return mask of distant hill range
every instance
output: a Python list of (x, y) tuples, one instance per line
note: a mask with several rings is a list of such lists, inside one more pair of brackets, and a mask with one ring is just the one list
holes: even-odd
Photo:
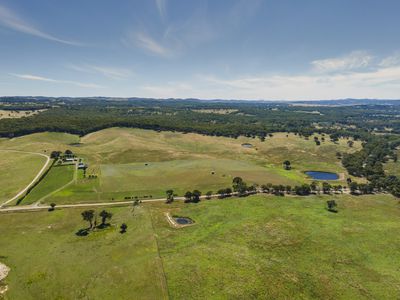
[(307, 105), (314, 106), (312, 105), (331, 106), (345, 106), (368, 105), (400, 105), (400, 100), (395, 100), (375, 99), (339, 99), (335, 100), (325, 100), (303, 101), (289, 101), (289, 103), (296, 105)]
[(127, 101), (129, 102), (142, 101), (185, 102), (196, 102), (239, 103), (257, 103), (286, 105), (311, 106), (349, 106), (372, 105), (391, 105), (396, 106), (400, 105), (400, 100), (374, 99), (352, 99), (320, 100), (298, 100), (294, 101), (284, 100), (255, 100), (215, 99), (208, 100), (191, 98), (180, 99), (176, 98), (152, 98), (130, 97), (128, 98), (116, 97), (57, 97), (35, 96), (4, 96), (0, 98), (0, 103), (9, 102), (64, 102), (88, 100), (89, 101)]

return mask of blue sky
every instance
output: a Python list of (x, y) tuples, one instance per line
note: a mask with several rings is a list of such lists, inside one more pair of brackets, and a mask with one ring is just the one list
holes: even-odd
[(400, 99), (400, 0), (274, 0), (211, 0), (207, 1), (161, 0), (67, 0), (0, 0), (0, 95), (89, 96), (180, 98), (225, 99), (262, 99), (269, 100), (360, 98), (375, 98)]

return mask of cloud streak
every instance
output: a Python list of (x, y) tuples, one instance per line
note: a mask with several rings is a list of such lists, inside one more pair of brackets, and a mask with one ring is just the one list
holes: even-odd
[(127, 78), (133, 74), (130, 70), (121, 68), (117, 68), (101, 66), (91, 65), (86, 64), (82, 65), (77, 65), (71, 64), (73, 65), (69, 65), (66, 67), (72, 70), (84, 73), (93, 74), (99, 74), (108, 78), (114, 79), (118, 80)]
[(0, 5), (0, 25), (13, 30), (19, 32), (40, 38), (55, 42), (73, 46), (84, 46), (83, 44), (78, 42), (62, 39), (45, 32), (39, 29), (23, 20), (16, 14), (12, 11), (4, 6)]
[(88, 83), (84, 83), (75, 81), (65, 80), (61, 80), (49, 78), (44, 77), (30, 74), (9, 74), (11, 75), (18, 78), (27, 80), (36, 81), (40, 81), (53, 83), (74, 85), (79, 87), (88, 88), (96, 88), (96, 89), (100, 88), (104, 88), (104, 86), (96, 85), (98, 84)]
[(141, 48), (147, 52), (151, 54), (163, 57), (170, 57), (172, 54), (171, 50), (166, 47), (149, 35), (143, 32), (139, 31), (129, 35), (127, 41), (126, 39), (124, 40), (128, 45), (132, 43)]
[(319, 60), (315, 60), (311, 62), (312, 65), (316, 71), (321, 72), (332, 72), (349, 71), (368, 67), (371, 62), (373, 57), (364, 51), (354, 51), (349, 54), (341, 57), (334, 58), (330, 58)]
[[(193, 79), (180, 82), (157, 85), (147, 85), (141, 88), (147, 97), (196, 98), (208, 99), (279, 100), (307, 100), (349, 98), (375, 98), (398, 99), (400, 92), (400, 62), (395, 54), (384, 59), (380, 63), (374, 62), (370, 59), (362, 59), (350, 62), (345, 59), (346, 63), (334, 60), (334, 64), (327, 64), (329, 70), (335, 70), (335, 72), (315, 72), (315, 61), (311, 62), (311, 69), (303, 74), (285, 75), (264, 75), (246, 76), (235, 78), (223, 78), (212, 75), (198, 75)], [(358, 70), (352, 70), (357, 67), (359, 68), (368, 65), (368, 69)]]
[(159, 13), (162, 19), (164, 19), (166, 15), (166, 1), (168, 0), (155, 0), (156, 5)]

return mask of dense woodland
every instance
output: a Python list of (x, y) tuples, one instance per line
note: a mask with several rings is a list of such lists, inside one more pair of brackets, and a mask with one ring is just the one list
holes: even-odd
[(363, 141), (363, 150), (342, 157), (343, 164), (351, 175), (368, 178), (369, 182), (367, 192), (386, 190), (400, 197), (400, 179), (391, 174), (385, 174), (383, 164), (389, 160), (397, 160), (396, 148), (400, 145), (400, 101), (370, 102), (363, 102), (359, 105), (352, 102), (349, 106), (346, 101), (338, 102), (320, 101), (311, 106), (303, 103), (240, 101), (219, 101), (181, 100), (167, 99), (163, 100), (134, 98), (130, 99), (87, 98), (4, 97), (0, 99), (0, 110), (30, 110), (45, 109), (47, 110), (33, 116), (16, 119), (0, 119), (0, 136), (9, 138), (37, 132), (50, 131), (71, 133), (81, 135), (109, 127), (131, 127), (158, 130), (167, 130), (183, 132), (193, 132), (207, 135), (224, 136), (235, 138), (241, 135), (265, 140), (272, 132), (291, 132), (307, 137), (315, 133), (326, 133), (334, 141), (341, 137), (350, 137)]

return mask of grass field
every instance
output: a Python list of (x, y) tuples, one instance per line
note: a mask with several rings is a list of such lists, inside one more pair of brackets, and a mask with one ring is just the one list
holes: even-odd
[(21, 204), (31, 204), (36, 202), (40, 200), (44, 197), (61, 188), (73, 180), (75, 167), (74, 165), (67, 165), (65, 166), (56, 166), (52, 167), (48, 173), (43, 179), (21, 202)]
[[(400, 242), (398, 235), (400, 211), (398, 201), (387, 195), (359, 196), (346, 196), (279, 197), (258, 195), (245, 198), (203, 201), (198, 204), (144, 204), (132, 213), (131, 207), (107, 209), (114, 214), (110, 228), (92, 233), (85, 237), (75, 236), (76, 231), (87, 226), (81, 219), (79, 210), (74, 209), (51, 212), (6, 214), (0, 216), (0, 261), (11, 267), (11, 271), (4, 284), (9, 284), (8, 299), (162, 299), (168, 295), (171, 299), (397, 299), (400, 294), (400, 271), (398, 267)], [(196, 221), (196, 225), (180, 229), (171, 228), (165, 218), (167, 210), (176, 215), (189, 217)], [(325, 209), (326, 199), (335, 198), (338, 204), (338, 214), (330, 213)], [(128, 231), (125, 235), (118, 232), (118, 226), (123, 222), (128, 223)], [(158, 256), (158, 249), (162, 260)]]
[(46, 158), (38, 155), (7, 151), (0, 151), (0, 204), (12, 198), (27, 186), (35, 177), (46, 161)]
[[(153, 231), (149, 214), (145, 208), (137, 209), (133, 216), (130, 209), (124, 208), (107, 209), (114, 214), (112, 226), (84, 237), (80, 237), (74, 234), (80, 229), (87, 227), (87, 223), (82, 221), (80, 214), (81, 210), (63, 210), (63, 211), (1, 215), (0, 220), (0, 260), (12, 269), (4, 284), (8, 284), (7, 299), (131, 299), (134, 294), (136, 299), (165, 299), (166, 289)], [(129, 226), (126, 234), (120, 234), (118, 228), (123, 221)]]
[[(173, 188), (180, 196), (187, 190), (199, 189), (204, 193), (210, 190), (214, 191), (229, 186), (233, 177), (239, 175), (249, 183), (266, 184), (266, 183), (294, 185), (312, 181), (303, 173), (308, 170), (329, 171), (347, 175), (336, 156), (336, 152), (351, 152), (360, 149), (360, 143), (356, 141), (353, 148), (347, 147), (347, 140), (343, 139), (336, 143), (330, 142), (328, 136), (321, 146), (316, 146), (312, 136), (308, 141), (293, 134), (277, 133), (262, 142), (257, 139), (241, 137), (237, 139), (168, 132), (158, 132), (147, 130), (120, 128), (111, 128), (89, 134), (81, 138), (77, 136), (63, 133), (39, 133), (8, 140), (0, 140), (0, 149), (5, 148), (42, 152), (56, 150), (64, 151), (69, 148), (90, 165), (87, 174), (97, 174), (97, 179), (80, 178), (73, 184), (45, 199), (44, 202), (67, 203), (108, 201), (112, 199), (121, 200), (126, 196), (143, 196), (164, 197), (166, 189)], [(290, 160), (293, 168), (289, 171), (282, 170), (282, 162), (286, 159)], [(251, 143), (253, 148), (243, 148), (242, 143)], [(41, 183), (37, 188), (50, 192), (49, 187), (40, 187)], [(68, 181), (60, 175), (59, 180), (63, 182)]]
[(221, 298), (234, 299), (374, 299), (394, 299), (400, 296), (400, 272), (398, 268), (400, 240), (396, 232), (400, 229), (398, 219), (400, 215), (398, 202), (388, 196), (351, 197), (347, 196), (337, 197), (339, 214), (329, 213), (325, 208), (327, 197), (283, 198), (255, 196), (247, 199), (234, 199), (215, 201), (177, 208), (173, 213), (193, 218), (198, 224), (179, 230), (174, 230), (165, 225), (162, 215), (158, 213), (157, 226), (161, 251), (168, 280), (171, 299), (217, 299)]

